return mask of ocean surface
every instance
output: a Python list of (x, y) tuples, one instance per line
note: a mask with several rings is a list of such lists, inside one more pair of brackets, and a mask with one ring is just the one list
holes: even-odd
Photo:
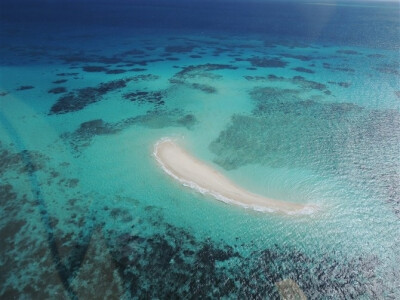
[[(6, 1), (0, 4), (0, 299), (211, 299), (280, 299), (279, 281), (292, 279), (309, 299), (400, 299), (400, 2), (226, 1)], [(229, 205), (181, 185), (162, 170), (153, 155), (155, 142), (165, 137), (172, 138), (186, 150), (246, 189), (270, 198), (318, 206), (319, 210), (311, 214), (294, 215), (260, 212)]]

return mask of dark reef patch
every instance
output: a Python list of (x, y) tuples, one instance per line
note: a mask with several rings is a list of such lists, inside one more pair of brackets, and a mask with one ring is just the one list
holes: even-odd
[(316, 59), (316, 57), (305, 55), (297, 55), (286, 53), (281, 53), (280, 56), (288, 58), (296, 59), (302, 61), (310, 61), (314, 59)]
[(346, 66), (333, 66), (329, 63), (323, 63), (323, 67), (326, 69), (337, 71), (346, 72), (354, 73), (355, 71), (354, 69)]
[(152, 92), (144, 91), (136, 91), (134, 92), (128, 93), (123, 95), (124, 98), (133, 102), (137, 102), (141, 104), (145, 103), (149, 103), (154, 104), (157, 106), (164, 105), (165, 103), (163, 99), (164, 96), (162, 91), (150, 91)]
[(92, 139), (96, 136), (103, 135), (107, 135), (114, 134), (120, 131), (120, 129), (116, 128), (112, 124), (104, 122), (101, 118), (81, 123), (78, 129), (71, 133), (65, 133), (60, 136), (64, 139), (68, 139), (73, 149), (77, 151), (82, 147), (89, 146)]
[(382, 54), (376, 54), (378, 53), (374, 54), (371, 54), (367, 55), (367, 57), (372, 58), (385, 58), (386, 56)]
[(101, 97), (109, 92), (126, 87), (128, 80), (124, 79), (123, 79), (101, 84), (97, 87), (91, 87), (79, 89), (64, 96), (58, 99), (57, 103), (51, 107), (50, 114), (59, 114), (72, 112), (81, 110), (88, 105), (97, 102), (101, 100)]
[(199, 76), (214, 79), (216, 78), (216, 75), (208, 73), (204, 73), (207, 72), (219, 70), (234, 70), (239, 69), (235, 66), (224, 64), (204, 64), (202, 65), (193, 65), (185, 67), (179, 72), (175, 74), (174, 78), (184, 79), (193, 78)]
[(15, 90), (20, 91), (29, 90), (34, 88), (34, 86), (28, 85), (24, 85), (19, 87)]
[(128, 67), (136, 65), (145, 66), (146, 66), (150, 63), (159, 62), (164, 61), (164, 59), (150, 59), (148, 60), (143, 60), (133, 61), (125, 65), (126, 66)]
[(124, 128), (133, 125), (139, 125), (150, 128), (178, 127), (185, 127), (191, 129), (197, 122), (195, 115), (185, 113), (183, 110), (176, 109), (174, 110), (165, 110), (157, 109), (148, 111), (145, 115), (140, 115), (135, 117), (129, 118), (115, 124), (116, 128)]
[(68, 73), (65, 72), (61, 73), (57, 73), (56, 76), (76, 76), (80, 74), (75, 72)]
[(83, 66), (82, 69), (83, 71), (92, 73), (99, 72), (106, 72), (107, 70), (107, 68), (102, 66)]
[(9, 149), (3, 146), (0, 141), (0, 175), (2, 175), (6, 172), (10, 171), (14, 171), (20, 174), (25, 173), (32, 173), (43, 169), (45, 162), (47, 159), (46, 157), (38, 152), (25, 150), (17, 153), (13, 152)]
[(105, 122), (101, 119), (97, 119), (95, 120), (89, 121), (81, 123), (80, 127), (79, 127), (75, 133), (81, 137), (82, 138), (86, 138), (95, 135), (100, 135), (113, 134), (117, 132), (118, 131), (114, 129), (109, 125), (111, 124)]
[[(141, 225), (137, 224), (135, 233), (110, 232), (109, 248), (122, 280), (130, 293), (130, 297), (168, 298), (189, 298), (194, 295), (199, 298), (279, 299), (276, 283), (287, 278), (296, 281), (308, 297), (318, 297), (341, 298), (344, 294), (355, 298), (381, 295), (383, 283), (375, 273), (375, 268), (379, 263), (375, 256), (368, 256), (336, 259), (329, 254), (322, 256), (316, 253), (306, 254), (295, 248), (272, 246), (253, 251), (247, 256), (243, 256), (239, 253), (237, 245), (232, 246), (220, 241), (213, 241), (209, 239), (198, 239), (186, 230), (166, 223), (162, 215), (148, 211), (147, 217)], [(150, 223), (158, 229), (151, 236), (142, 234), (140, 228)], [(114, 213), (110, 210), (110, 215), (114, 214), (117, 221), (122, 222), (122, 209)], [(352, 282), (362, 283), (356, 285)]]
[(55, 87), (57, 88), (53, 88), (49, 90), (48, 89), (48, 93), (54, 94), (58, 94), (67, 92), (67, 89), (64, 87)]
[[(1, 184), (0, 187), (0, 196), (1, 194), (0, 201), (1, 206), (3, 209), (7, 207), (6, 206), (11, 204), (17, 197), (17, 196), (16, 192), (13, 191), (13, 187), (9, 184)], [(4, 235), (5, 234), (7, 234), (7, 232), (5, 233), (2, 232), (1, 235), (3, 241)]]
[[(268, 77), (264, 76), (252, 76), (248, 75), (243, 77), (245, 78), (245, 79), (249, 81), (256, 81), (254, 82), (260, 81), (264, 81), (264, 82), (268, 81)], [(276, 75), (272, 75), (270, 76), (274, 76)], [(282, 78), (283, 80), (283, 77)]]
[(287, 82), (291, 83), (300, 87), (304, 90), (317, 90), (322, 92), (327, 95), (331, 95), (331, 91), (328, 90), (326, 85), (321, 83), (309, 80), (301, 76), (295, 76), (291, 78), (287, 78), (271, 74), (267, 76), (244, 76), (245, 79), (249, 81), (260, 82)]
[(8, 92), (0, 92), (0, 97), (1, 97), (5, 96), (9, 94)]
[(64, 187), (69, 188), (67, 189), (75, 188), (77, 187), (79, 183), (79, 179), (75, 178), (72, 178), (68, 179), (63, 178), (58, 181), (58, 185)]
[(305, 79), (304, 77), (300, 76), (295, 76), (292, 78), (292, 82), (304, 88), (305, 89), (310, 89), (317, 90), (325, 92), (328, 91), (326, 85), (321, 83)]
[(214, 48), (214, 49), (212, 53), (213, 56), (219, 56), (224, 53), (230, 52), (232, 50), (228, 48), (219, 47), (218, 47)]
[(122, 69), (111, 69), (109, 70), (108, 71), (107, 69), (106, 74), (121, 74), (126, 72), (126, 70)]
[(200, 90), (206, 93), (212, 94), (217, 92), (217, 89), (214, 87), (210, 85), (197, 83), (193, 83), (189, 84), (189, 86), (194, 89)]
[(295, 67), (297, 68), (292, 68), (292, 70), (294, 70), (298, 72), (307, 73), (309, 73), (312, 74), (316, 72), (314, 71), (313, 70), (302, 67)]
[[(46, 209), (46, 205), (40, 204), (40, 192), (32, 190), (33, 196), (29, 192), (29, 184), (22, 184), (21, 177), (17, 188), (8, 183), (2, 184), (8, 180), (16, 180), (12, 178), (7, 179), (3, 177), (4, 181), (0, 185), (0, 198), (2, 202), (0, 233), (2, 240), (2, 245), (0, 249), (0, 254), (2, 258), (2, 271), (0, 275), (0, 281), (2, 285), (0, 289), (0, 298), (6, 297), (19, 298), (51, 298), (54, 291), (62, 298), (69, 298), (67, 294), (70, 280), (72, 280), (76, 269), (72, 264), (64, 266), (63, 261), (73, 257), (77, 262), (80, 251), (68, 250), (62, 243), (56, 244), (60, 239), (54, 237), (60, 235), (64, 238), (65, 243), (72, 246), (72, 249), (81, 249), (81, 245), (73, 241), (78, 241), (79, 228), (75, 228), (77, 232), (76, 236), (58, 229), (60, 220)], [(79, 243), (84, 241), (83, 235), (80, 235)], [(45, 226), (50, 234), (46, 235)], [(68, 216), (68, 209), (63, 212)], [(10, 280), (14, 275), (15, 279)]]
[(252, 64), (253, 67), (272, 68), (285, 68), (288, 63), (278, 58), (270, 58), (254, 57), (247, 60)]
[(214, 80), (221, 78), (221, 75), (215, 74), (210, 71), (223, 70), (236, 70), (237, 67), (231, 65), (223, 64), (204, 64), (202, 65), (193, 65), (185, 67), (168, 80), (171, 84), (182, 85), (195, 89), (200, 90), (206, 93), (216, 93), (217, 89), (208, 83), (204, 83), (192, 82), (192, 80), (200, 79), (205, 80), (209, 80), (210, 83)]
[(56, 80), (51, 83), (58, 84), (64, 83), (68, 81), (67, 79), (59, 79), (61, 80)]
[(166, 46), (164, 49), (165, 52), (168, 53), (188, 53), (193, 51), (197, 46), (193, 45), (175, 45), (173, 46)]
[(202, 58), (202, 56), (200, 55), (191, 55), (188, 57), (193, 58)]
[(149, 74), (150, 75), (140, 75), (123, 79), (102, 83), (95, 87), (89, 87), (75, 90), (59, 98), (57, 102), (51, 107), (50, 114), (62, 114), (71, 112), (78, 111), (93, 103), (100, 101), (102, 98), (102, 96), (110, 92), (121, 89), (127, 86), (128, 83), (132, 81), (134, 82), (141, 81), (150, 81), (158, 79), (158, 76)]
[(334, 84), (342, 87), (347, 88), (351, 86), (351, 83), (349, 82), (338, 82), (328, 81), (329, 84)]
[(186, 113), (182, 110), (177, 109), (173, 110), (166, 110), (156, 109), (147, 111), (146, 114), (128, 118), (118, 122), (111, 123), (106, 122), (101, 119), (91, 120), (80, 124), (79, 128), (72, 132), (66, 132), (61, 135), (62, 138), (69, 141), (71, 146), (75, 151), (79, 152), (81, 148), (89, 146), (94, 137), (98, 136), (115, 134), (131, 126), (136, 125), (157, 129), (167, 127), (185, 127), (190, 130), (197, 122), (196, 118), (194, 115)]
[(378, 67), (374, 69), (380, 72), (380, 73), (394, 75), (400, 75), (400, 63), (398, 62), (394, 62), (396, 63), (384, 64), (382, 64)]

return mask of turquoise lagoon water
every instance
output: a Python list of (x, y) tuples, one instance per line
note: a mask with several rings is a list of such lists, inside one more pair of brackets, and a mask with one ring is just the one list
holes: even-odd
[[(2, 298), (238, 298), (279, 298), (276, 282), (290, 278), (312, 299), (367, 298), (399, 298), (400, 232), (399, 217), (400, 113), (399, 54), (395, 39), (390, 47), (381, 40), (365, 42), (310, 38), (287, 34), (214, 30), (159, 28), (119, 25), (55, 26), (57, 19), (27, 27), (29, 20), (12, 21), (3, 18), (0, 76), (1, 206), (1, 257), (0, 294)], [(154, 144), (163, 137), (171, 137), (191, 153), (247, 189), (272, 198), (318, 206), (319, 210), (311, 215), (285, 215), (258, 212), (228, 205), (183, 186), (165, 174), (153, 156)], [(381, 7), (384, 17), (388, 10)]]

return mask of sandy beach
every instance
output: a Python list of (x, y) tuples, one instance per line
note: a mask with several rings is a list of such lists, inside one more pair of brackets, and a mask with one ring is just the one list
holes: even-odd
[(238, 186), (216, 170), (212, 168), (205, 163), (197, 159), (180, 147), (170, 139), (164, 138), (156, 143), (154, 149), (154, 155), (165, 172), (183, 184), (204, 194), (208, 194), (221, 201), (231, 204), (264, 212), (279, 212), (289, 214), (309, 214), (315, 211), (315, 207), (294, 203), (287, 202), (273, 199), (252, 193)]

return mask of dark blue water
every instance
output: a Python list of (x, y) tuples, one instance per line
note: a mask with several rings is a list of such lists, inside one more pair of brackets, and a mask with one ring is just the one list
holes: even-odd
[(3, 29), (29, 31), (37, 26), (45, 30), (60, 30), (65, 26), (72, 26), (78, 30), (82, 27), (104, 25), (125, 28), (147, 28), (155, 30), (175, 29), (180, 30), (195, 30), (200, 33), (205, 30), (222, 31), (227, 34), (238, 33), (253, 34), (278, 35), (282, 37), (297, 37), (316, 42), (325, 42), (369, 46), (375, 48), (396, 49), (400, 48), (398, 2), (371, 1), (365, 2), (359, 1), (325, 2), (333, 5), (314, 5), (310, 2), (296, 1), (152, 1), (1, 1), (1, 19)]

